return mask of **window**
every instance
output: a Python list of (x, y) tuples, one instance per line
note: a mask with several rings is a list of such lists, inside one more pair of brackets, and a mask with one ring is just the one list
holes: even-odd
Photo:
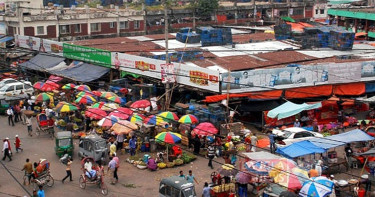
[(60, 34), (69, 34), (70, 32), (70, 26), (68, 25), (60, 25)]
[(22, 84), (20, 85), (16, 85), (16, 90), (23, 90), (23, 85)]
[(315, 14), (319, 14), (319, 10), (317, 9), (315, 9)]
[(300, 138), (304, 137), (303, 132), (298, 132), (300, 133), (296, 133), (294, 136), (294, 138)]
[(324, 9), (320, 9), (320, 14), (324, 14), (325, 12), (325, 10)]
[(110, 28), (115, 28), (115, 22), (110, 22)]
[(288, 16), (288, 11), (280, 11), (279, 14), (281, 16)]
[(14, 91), (14, 86), (10, 86), (10, 87), (6, 89), (6, 92), (9, 92)]
[(134, 21), (134, 29), (139, 29), (140, 27), (140, 21)]
[(302, 9), (294, 9), (293, 15), (303, 15), (304, 14), (304, 10)]
[(128, 29), (129, 28), (129, 24), (128, 21), (123, 21), (121, 22), (120, 23), (120, 29)]
[(101, 31), (101, 27), (100, 23), (94, 23), (90, 24), (91, 33), (92, 32), (100, 32)]
[(44, 35), (45, 34), (44, 31), (44, 26), (37, 26), (37, 33), (35, 34), (40, 35)]
[(77, 33), (81, 33), (81, 24), (75, 24), (74, 27), (74, 32)]
[(33, 87), (32, 86), (27, 84), (24, 84), (25, 89), (29, 89)]

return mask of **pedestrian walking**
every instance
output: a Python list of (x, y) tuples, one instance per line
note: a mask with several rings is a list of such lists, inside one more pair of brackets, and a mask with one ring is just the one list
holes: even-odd
[[(25, 171), (25, 175), (28, 177), (28, 185), (30, 185), (31, 178), (33, 171), (32, 163), (30, 162), (29, 158), (27, 158), (23, 168), (21, 171)], [(23, 184), (25, 185), (26, 183), (24, 182)]]
[(255, 134), (251, 136), (251, 147), (252, 145), (251, 150), (252, 152), (256, 152), (256, 148), (258, 139), (256, 135), (257, 134)]
[(205, 181), (204, 186), (202, 194), (202, 197), (210, 197), (211, 195), (210, 194), (211, 188), (209, 187), (207, 181), (206, 183)]
[(69, 157), (66, 165), (66, 171), (67, 175), (62, 179), (62, 183), (64, 183), (65, 180), (69, 177), (71, 182), (72, 180), (73, 182), (72, 178), (71, 167), (72, 162)]
[(182, 170), (180, 171), (179, 172), (179, 177), (185, 179), (186, 178)]
[(136, 138), (137, 137), (133, 136), (132, 137), (129, 141), (130, 155), (133, 156), (135, 155), (136, 143)]
[(110, 172), (111, 182), (112, 185), (116, 184), (115, 183), (115, 179), (114, 174), (116, 167), (116, 161), (112, 159), (114, 158), (112, 157), (110, 157), (110, 161), (111, 160), (108, 165), (107, 172), (107, 173)]
[(14, 121), (15, 123), (19, 122), (21, 117), (20, 116), (20, 110), (21, 110), (18, 104), (17, 103), (14, 107)]
[(208, 166), (212, 168), (210, 169), (213, 169), (212, 159), (213, 160), (215, 156), (215, 149), (213, 145), (211, 144), (213, 143), (210, 143), (207, 149), (207, 155), (209, 159)]
[(110, 150), (110, 154), (108, 155), (112, 155), (111, 156), (116, 153), (116, 146), (113, 141), (111, 141)]
[(2, 151), (4, 155), (2, 160), (4, 161), (6, 158), (7, 156), (9, 159), (9, 161), (12, 161), (11, 154), (11, 149), (9, 141), (9, 139), (7, 136), (3, 141), (3, 147)]
[(114, 161), (115, 159), (116, 164), (114, 173), (114, 177), (116, 180), (116, 184), (118, 182), (118, 178), (119, 179), (117, 174), (119, 166), (119, 158), (115, 155), (117, 154), (113, 154), (112, 156)]
[(24, 151), (23, 150), (23, 148), (21, 148), (21, 140), (20, 140), (18, 135), (15, 135), (15, 140), (14, 144), (15, 144), (16, 151), (18, 154), (18, 150)]
[(8, 123), (10, 127), (11, 124), (11, 122), (13, 127), (14, 125), (13, 117), (14, 113), (11, 107), (10, 105), (6, 112), (8, 116)]
[(26, 110), (26, 105), (23, 105), (20, 112), (20, 116), (22, 117), (22, 124), (25, 125), (26, 123), (26, 115), (24, 113)]
[(38, 197), (45, 197), (45, 193), (43, 189), (43, 187), (41, 184), (39, 187), (38, 193), (37, 191)]
[(275, 153), (276, 148), (275, 143), (275, 137), (276, 137), (272, 132), (272, 131), (267, 132), (269, 133), (268, 138), (269, 136), (270, 146), (270, 151), (271, 153)]
[(186, 180), (191, 183), (194, 184), (194, 182), (198, 184), (199, 184), (195, 177), (192, 173), (192, 170), (189, 170), (189, 174), (186, 176)]
[(194, 154), (197, 155), (198, 155), (200, 151), (201, 143), (199, 138), (198, 135), (195, 135), (194, 142)]
[(115, 145), (117, 146), (116, 148), (117, 152), (119, 149), (121, 151), (123, 148), (124, 138), (124, 134), (119, 134), (118, 136), (117, 134), (116, 140), (117, 144)]
[(26, 123), (28, 132), (28, 135), (32, 137), (32, 116), (28, 115), (26, 119)]

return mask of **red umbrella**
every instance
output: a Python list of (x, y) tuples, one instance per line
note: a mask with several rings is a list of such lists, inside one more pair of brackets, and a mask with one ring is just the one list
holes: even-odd
[(40, 82), (36, 82), (33, 86), (35, 89), (39, 89), (39, 91), (44, 84), (44, 82), (38, 81)]
[(120, 107), (116, 109), (116, 111), (126, 114), (130, 116), (134, 113), (133, 112), (131, 109), (123, 107)]
[(108, 116), (113, 116), (117, 117), (121, 119), (124, 119), (125, 120), (129, 118), (129, 115), (128, 114), (117, 111), (113, 111), (115, 112), (111, 112)]
[(99, 91), (93, 91), (90, 93), (93, 93), (93, 95), (100, 97), (100, 95), (103, 93)]
[(127, 88), (122, 88), (118, 91), (123, 94), (127, 94), (129, 92)]
[(53, 91), (54, 90), (58, 90), (60, 87), (60, 85), (56, 83), (49, 81), (47, 81), (41, 88), (40, 90), (47, 92)]
[(87, 111), (86, 109), (85, 116), (95, 119), (99, 119), (98, 120), (103, 118), (107, 116), (107, 113), (105, 111), (98, 108), (89, 108)]
[(134, 101), (136, 102), (132, 103), (130, 107), (133, 108), (145, 108), (150, 106), (151, 105), (150, 101), (146, 100), (137, 100), (139, 101)]
[(201, 123), (196, 127), (193, 129), (192, 134), (193, 135), (202, 135), (200, 136), (214, 135), (218, 133), (218, 130), (212, 123), (208, 122), (204, 122), (202, 123)]

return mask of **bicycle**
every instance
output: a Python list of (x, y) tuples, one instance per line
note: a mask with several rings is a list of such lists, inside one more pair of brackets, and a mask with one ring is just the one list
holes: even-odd
[(28, 181), (30, 177), (30, 183), (27, 185), (29, 185), (33, 182), (32, 178), (33, 180), (33, 177), (31, 173), (30, 174), (25, 171), (23, 178), (23, 185), (26, 185), (26, 179)]

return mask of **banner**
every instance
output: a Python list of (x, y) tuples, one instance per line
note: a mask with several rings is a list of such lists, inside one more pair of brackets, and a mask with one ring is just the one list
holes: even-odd
[(176, 80), (176, 75), (174, 73), (174, 64), (170, 63), (172, 64), (163, 64), (159, 65), (161, 66), (161, 79), (162, 83), (174, 83), (176, 82), (175, 78)]
[(105, 50), (88, 47), (82, 46), (63, 43), (63, 56), (67, 58), (77, 60), (84, 61), (88, 63), (97, 64), (99, 64), (99, 66), (109, 67), (110, 69), (111, 65), (111, 52)]
[[(159, 79), (163, 79), (162, 75), (168, 79), (172, 82), (174, 80), (178, 83), (186, 85), (216, 92), (219, 92), (219, 72), (217, 71), (199, 67), (189, 66), (182, 63), (180, 67), (178, 63), (173, 63), (166, 66), (165, 61), (132, 55), (122, 53), (112, 52), (112, 64), (116, 69), (154, 78)], [(169, 71), (170, 75), (165, 74)], [(173, 72), (168, 69), (172, 69), (173, 67)]]
[(32, 50), (37, 51), (54, 54), (54, 55), (63, 56), (63, 44), (64, 43), (51, 40), (38, 38), (38, 37), (27, 36), (15, 35), (15, 38), (16, 46), (23, 48), (26, 48)]

